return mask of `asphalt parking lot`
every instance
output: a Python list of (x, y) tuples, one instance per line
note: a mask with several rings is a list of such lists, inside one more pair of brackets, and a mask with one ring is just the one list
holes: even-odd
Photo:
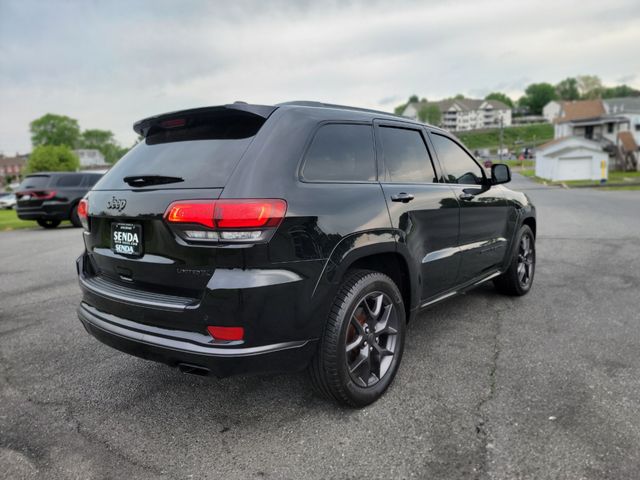
[(533, 290), (526, 297), (514, 299), (498, 295), (490, 285), (430, 309), (409, 325), (405, 356), (394, 385), (379, 402), (362, 410), (345, 409), (314, 397), (304, 375), (255, 376), (220, 379), (187, 376), (165, 366), (130, 357), (102, 345), (85, 333), (74, 312), (80, 298), (73, 262), (83, 248), (79, 229), (0, 231), (0, 478), (292, 478), (363, 478), (626, 479), (640, 476), (640, 192), (545, 188), (518, 177), (511, 188), (524, 188), (538, 207), (538, 263)]

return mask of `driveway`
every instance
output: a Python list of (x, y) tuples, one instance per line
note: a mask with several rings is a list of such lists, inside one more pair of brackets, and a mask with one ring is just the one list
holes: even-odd
[(0, 476), (7, 478), (292, 478), (496, 478), (563, 478), (610, 479), (637, 478), (640, 467), (640, 197), (639, 193), (541, 187), (517, 175), (511, 187), (526, 190), (538, 207), (538, 265), (533, 290), (523, 298), (502, 297), (488, 284), (468, 294), (431, 308), (409, 325), (406, 352), (394, 385), (379, 402), (362, 410), (345, 409), (314, 397), (304, 375), (256, 376), (221, 379), (186, 376), (173, 369), (122, 354), (103, 345), (87, 335), (74, 314), (80, 298), (73, 265), (83, 246), (79, 229), (31, 230), (0, 233)]

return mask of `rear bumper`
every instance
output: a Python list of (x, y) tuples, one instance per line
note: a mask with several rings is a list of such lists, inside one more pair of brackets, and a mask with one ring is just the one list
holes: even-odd
[(61, 220), (68, 220), (70, 212), (70, 205), (67, 203), (54, 202), (50, 203), (44, 202), (42, 205), (34, 207), (17, 206), (16, 208), (17, 216), (23, 220), (36, 220), (40, 219)]
[(250, 347), (241, 347), (231, 346), (225, 347), (208, 345), (205, 336), (188, 331), (171, 330), (139, 323), (102, 312), (82, 301), (78, 309), (78, 316), (87, 331), (103, 343), (131, 355), (159, 362), (175, 367), (183, 366), (196, 367), (201, 371), (222, 377), (237, 374), (250, 373), (299, 371), (307, 366), (316, 349), (316, 340), (294, 341)]

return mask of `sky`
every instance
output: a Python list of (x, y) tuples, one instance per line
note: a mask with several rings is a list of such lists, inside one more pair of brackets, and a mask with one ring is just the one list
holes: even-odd
[(608, 85), (624, 83), (640, 89), (640, 0), (592, 0), (330, 1), (260, 1), (132, 0), (126, 1), (0, 0), (0, 152), (9, 155), (31, 151), (29, 122), (48, 112), (77, 118), (82, 129), (111, 129), (120, 143), (129, 146), (136, 138), (131, 126), (136, 120), (163, 112), (242, 100), (250, 103), (269, 104), (292, 100), (314, 100), (390, 111), (413, 94), (435, 100), (459, 94), (479, 99), (491, 91), (503, 91), (517, 99), (529, 83), (545, 81), (553, 84), (571, 75), (596, 74)]

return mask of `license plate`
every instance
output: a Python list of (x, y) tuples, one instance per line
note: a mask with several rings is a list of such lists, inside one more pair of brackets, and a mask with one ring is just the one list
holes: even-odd
[(111, 248), (114, 253), (131, 257), (140, 257), (142, 254), (142, 227), (140, 224), (122, 223), (112, 223), (111, 230)]

